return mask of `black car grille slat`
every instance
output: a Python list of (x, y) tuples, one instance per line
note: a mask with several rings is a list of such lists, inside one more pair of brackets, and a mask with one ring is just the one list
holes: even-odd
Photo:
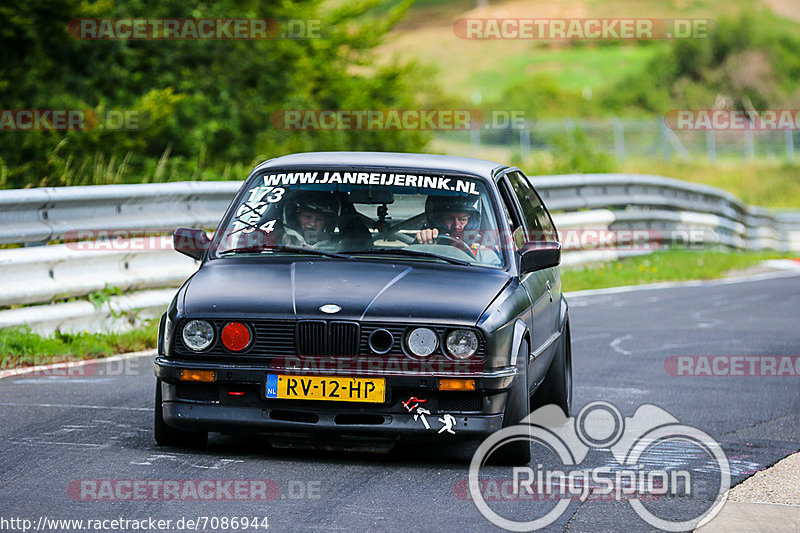
[[(428, 324), (409, 324), (313, 320), (242, 320), (253, 328), (255, 339), (251, 347), (243, 352), (234, 354), (226, 350), (219, 340), (219, 333), (226, 324), (234, 319), (211, 319), (217, 333), (217, 340), (212, 348), (202, 353), (196, 353), (184, 346), (180, 333), (181, 323), (177, 326), (175, 338), (175, 352), (181, 355), (190, 355), (194, 358), (211, 357), (223, 357), (236, 359), (290, 356), (319, 357), (330, 357), (377, 356), (369, 349), (369, 337), (375, 330), (384, 329), (391, 333), (393, 340), (391, 349), (379, 357), (404, 356), (404, 337), (409, 328), (418, 327), (430, 327), (435, 330), (443, 343), (449, 326), (432, 326)], [(483, 335), (479, 335), (478, 357), (485, 357), (485, 342)], [(440, 343), (436, 356), (444, 357), (443, 349)]]
[(300, 321), (297, 323), (296, 336), (298, 354), (304, 356), (322, 356), (326, 355), (326, 341), (327, 325), (325, 321)]
[(357, 323), (351, 322), (331, 322), (329, 325), (329, 355), (336, 356), (352, 356), (359, 355), (359, 327)]
[(178, 383), (176, 394), (179, 399), (202, 402), (218, 402), (219, 400), (217, 387), (214, 385)]
[(482, 398), (479, 394), (459, 393), (443, 393), (439, 399), (439, 412), (476, 412), (482, 410)]

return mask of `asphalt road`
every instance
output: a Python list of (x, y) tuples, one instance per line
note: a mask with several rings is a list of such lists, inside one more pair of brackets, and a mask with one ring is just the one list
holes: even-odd
[[(265, 441), (212, 434), (208, 448), (199, 452), (155, 447), (151, 431), (154, 380), (149, 357), (98, 366), (96, 375), (80, 377), (35, 376), (0, 379), (0, 488), (0, 530), (4, 519), (64, 519), (173, 519), (201, 517), (267, 517), (270, 531), (469, 531), (498, 529), (484, 518), (464, 491), (472, 448), (404, 447), (389, 454), (273, 449)], [(655, 404), (686, 425), (695, 427), (719, 441), (729, 460), (734, 485), (800, 448), (800, 377), (670, 376), (664, 366), (670, 355), (746, 355), (775, 356), (800, 354), (800, 276), (768, 280), (571, 297), (571, 305), (576, 411), (593, 401), (608, 401), (630, 418), (641, 404)], [(197, 480), (267, 480), (266, 501), (228, 499), (224, 488), (218, 500), (139, 500), (122, 493), (116, 501), (94, 501), (102, 496), (102, 485), (81, 485), (82, 480), (180, 480)], [(656, 529), (637, 516), (626, 501), (574, 501), (548, 531), (646, 531)], [(499, 514), (517, 520), (532, 520), (553, 507), (553, 503), (514, 500), (493, 504)], [(651, 464), (679, 465), (697, 475), (709, 474), (708, 459), (666, 449), (650, 457)], [(613, 465), (613, 458), (607, 450), (591, 450), (580, 467)], [(678, 499), (661, 502), (662, 515), (677, 521), (686, 509)], [(499, 478), (510, 478), (510, 468), (496, 467), (482, 473)], [(235, 530), (207, 520), (198, 530)], [(554, 460), (545, 453), (536, 455), (531, 467)], [(47, 530), (75, 530), (51, 525)]]

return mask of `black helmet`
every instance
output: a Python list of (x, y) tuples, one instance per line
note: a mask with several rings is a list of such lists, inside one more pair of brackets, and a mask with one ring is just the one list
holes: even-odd
[(481, 221), (481, 211), (480, 198), (474, 196), (470, 197), (464, 196), (429, 196), (426, 201), (425, 211), (428, 222), (431, 226), (436, 228), (440, 231), (446, 231), (447, 228), (441, 217), (444, 212), (465, 212), (469, 214), (469, 221), (465, 227), (465, 231), (471, 231), (479, 228)]
[(305, 211), (322, 215), (326, 218), (326, 223), (323, 231), (324, 235), (321, 240), (331, 239), (331, 235), (336, 227), (342, 208), (339, 196), (336, 192), (328, 191), (299, 191), (294, 195), (288, 199), (284, 210), (285, 225), (297, 231), (302, 231), (297, 218), (300, 213)]

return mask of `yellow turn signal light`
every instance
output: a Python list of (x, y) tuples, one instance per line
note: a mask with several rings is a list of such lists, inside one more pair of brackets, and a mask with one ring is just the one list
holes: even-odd
[(215, 372), (212, 370), (199, 370), (181, 369), (179, 379), (182, 381), (207, 382), (215, 382)]
[(439, 379), (439, 391), (472, 391), (476, 390), (476, 384), (475, 379), (451, 378)]

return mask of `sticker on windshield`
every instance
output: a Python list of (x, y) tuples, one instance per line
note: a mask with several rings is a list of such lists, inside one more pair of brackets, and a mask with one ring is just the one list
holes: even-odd
[(475, 182), (470, 180), (440, 176), (374, 172), (329, 172), (305, 172), (269, 174), (263, 177), (263, 185), (251, 189), (251, 201), (262, 197), (272, 188), (283, 185), (308, 184), (333, 184), (404, 187), (421, 189), (442, 190), (475, 195), (479, 195)]

